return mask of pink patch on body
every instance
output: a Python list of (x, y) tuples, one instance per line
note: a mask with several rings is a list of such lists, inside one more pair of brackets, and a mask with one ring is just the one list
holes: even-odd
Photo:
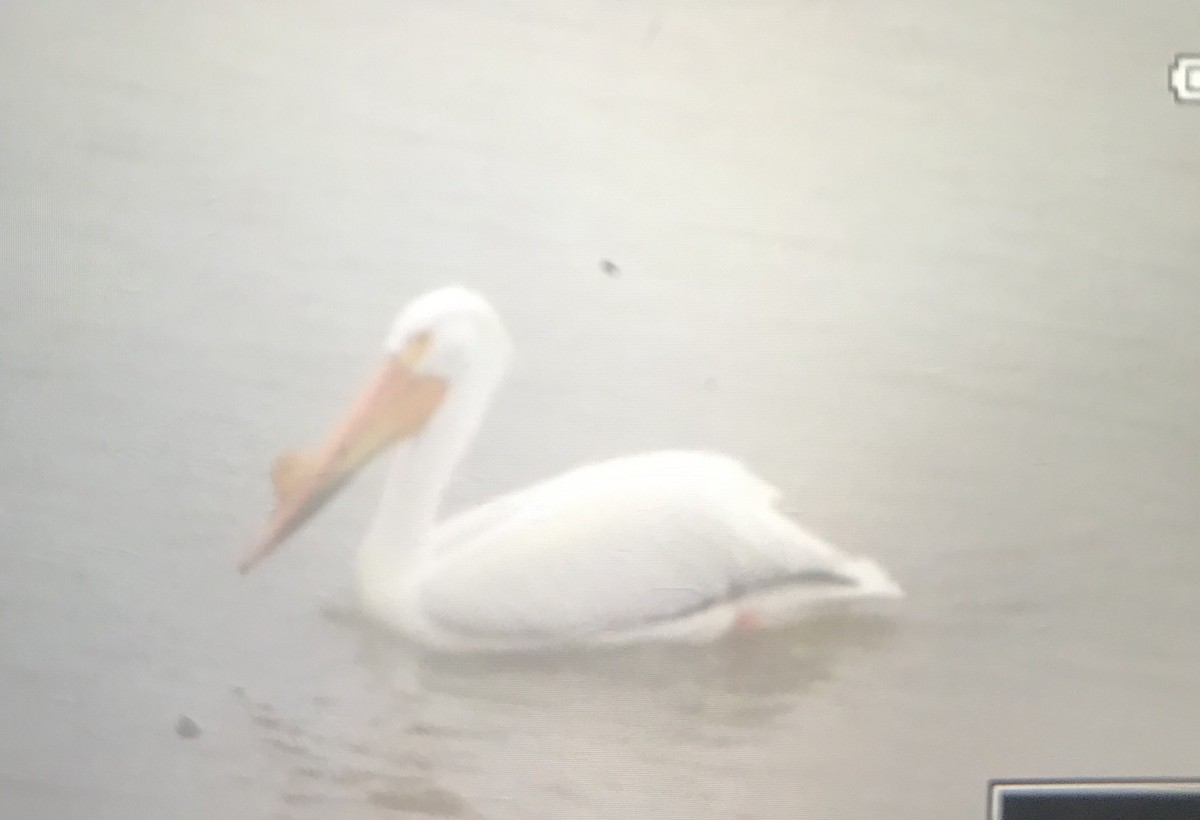
[(740, 633), (757, 631), (763, 629), (766, 625), (762, 617), (752, 610), (741, 608), (737, 608), (731, 631)]

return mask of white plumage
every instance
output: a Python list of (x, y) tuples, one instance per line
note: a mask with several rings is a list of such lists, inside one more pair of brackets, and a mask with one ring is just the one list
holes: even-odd
[[(294, 469), (290, 485), (276, 474), (281, 503), (272, 527), (247, 565), (269, 552), (329, 497), (328, 486), (357, 469), (386, 443), (401, 439), (378, 512), (360, 551), (359, 576), (364, 605), (372, 615), (423, 644), (449, 651), (497, 651), (658, 640), (704, 642), (741, 628), (777, 626), (797, 619), (824, 601), (901, 597), (900, 588), (870, 559), (850, 557), (804, 531), (775, 508), (779, 492), (729, 457), (708, 452), (666, 451), (625, 456), (576, 469), (435, 524), (440, 497), (506, 369), (511, 346), (499, 317), (479, 294), (450, 287), (421, 297), (398, 316), (387, 343), (397, 383), (381, 392), (378, 386), (360, 401), (371, 419), (392, 418), (385, 441), (359, 450), (352, 444), (364, 426), (378, 434), (378, 424), (350, 421), (319, 454)], [(438, 396), (421, 403), (413, 383)]]

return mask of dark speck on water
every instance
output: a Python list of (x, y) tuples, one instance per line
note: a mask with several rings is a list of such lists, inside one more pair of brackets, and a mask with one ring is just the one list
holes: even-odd
[(175, 728), (176, 734), (183, 738), (192, 739), (199, 737), (201, 733), (201, 729), (195, 721), (186, 715), (180, 715), (177, 721)]

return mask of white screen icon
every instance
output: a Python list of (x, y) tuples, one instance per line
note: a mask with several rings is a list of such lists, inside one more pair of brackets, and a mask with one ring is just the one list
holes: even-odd
[(1200, 103), (1200, 54), (1181, 54), (1176, 56), (1175, 61), (1171, 64), (1169, 74), (1169, 87), (1178, 103)]

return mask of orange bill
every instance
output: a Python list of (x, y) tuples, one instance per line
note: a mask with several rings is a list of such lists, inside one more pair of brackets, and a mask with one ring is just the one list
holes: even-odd
[(329, 436), (323, 445), (313, 452), (288, 452), (278, 458), (272, 469), (276, 505), (263, 535), (240, 565), (240, 572), (246, 573), (273, 552), (314, 515), (358, 472), (392, 444), (419, 433), (440, 405), (448, 387), (441, 378), (419, 374), (415, 369), (428, 348), (429, 338), (423, 335), (418, 337), (400, 353), (388, 359), (355, 401), (344, 419)]

